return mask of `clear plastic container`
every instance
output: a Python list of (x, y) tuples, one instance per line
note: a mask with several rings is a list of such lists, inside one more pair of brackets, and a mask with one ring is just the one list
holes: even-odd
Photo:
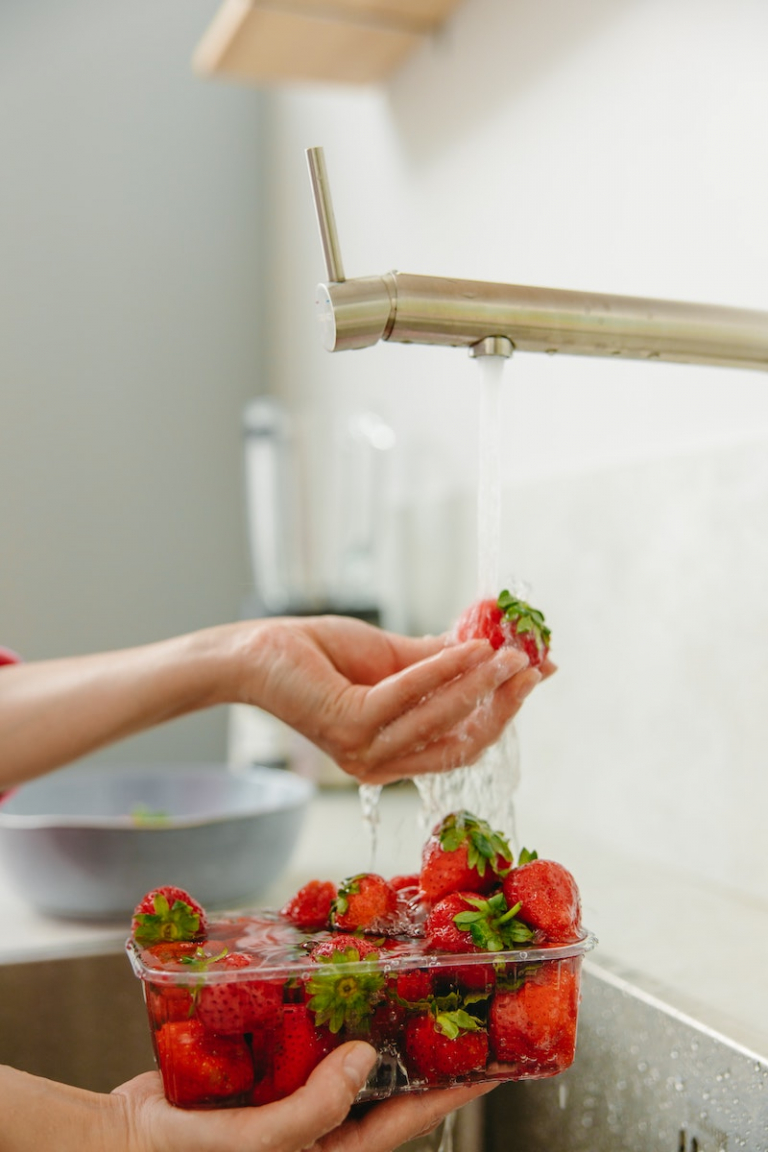
[(126, 946), (135, 972), (142, 981), (156, 1057), (168, 1101), (181, 1107), (206, 1108), (257, 1105), (287, 1096), (305, 1082), (314, 1067), (333, 1047), (350, 1039), (364, 1039), (375, 1046), (380, 1058), (358, 1100), (378, 1100), (394, 1094), (474, 1082), (533, 1079), (558, 1075), (572, 1064), (575, 1050), (582, 958), (596, 943), (589, 932), (573, 943), (491, 952), (450, 953), (429, 951), (422, 939), (409, 937), (348, 937), (336, 932), (303, 933), (275, 911), (224, 915), (210, 923), (204, 943), (160, 944), (143, 949), (131, 939)]

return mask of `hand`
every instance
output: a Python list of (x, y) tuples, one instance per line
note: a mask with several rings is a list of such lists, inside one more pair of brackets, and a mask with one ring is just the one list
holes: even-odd
[(512, 647), (495, 652), (484, 639), (450, 645), (444, 637), (409, 638), (381, 630), (353, 618), (324, 616), (309, 618), (281, 618), (257, 622), (250, 637), (243, 637), (240, 699), (268, 710), (327, 752), (341, 768), (362, 782), (383, 783), (472, 764), (498, 737), (537, 683), (556, 669), (549, 660), (538, 670), (529, 667), (528, 656)]
[[(215, 1111), (187, 1111), (173, 1107), (164, 1098), (158, 1073), (147, 1073), (116, 1089), (111, 1098), (119, 1105), (120, 1113), (112, 1122), (117, 1124), (117, 1135), (109, 1146), (117, 1152), (168, 1152), (182, 1148), (187, 1152), (245, 1152), (268, 1147), (271, 1152), (297, 1152), (310, 1147), (320, 1152), (390, 1152), (408, 1140), (431, 1132), (448, 1113), (490, 1090), (493, 1085), (432, 1091), (395, 1097), (371, 1107), (359, 1118), (349, 1117), (349, 1110), (375, 1061), (375, 1052), (367, 1043), (351, 1042), (336, 1049), (313, 1071), (305, 1086), (284, 1100), (256, 1108), (226, 1109)], [(125, 1134), (134, 1136), (129, 1145)]]

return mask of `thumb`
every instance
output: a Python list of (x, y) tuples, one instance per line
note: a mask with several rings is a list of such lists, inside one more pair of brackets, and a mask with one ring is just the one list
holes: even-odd
[(298, 1148), (306, 1148), (343, 1122), (376, 1062), (377, 1054), (373, 1046), (361, 1041), (345, 1043), (336, 1049), (315, 1068), (304, 1086), (283, 1100), (260, 1107), (261, 1135), (262, 1144), (269, 1144), (271, 1152), (294, 1152)]

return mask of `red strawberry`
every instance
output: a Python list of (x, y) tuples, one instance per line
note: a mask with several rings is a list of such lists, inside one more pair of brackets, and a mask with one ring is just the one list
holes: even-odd
[[(185, 1020), (192, 1016), (194, 1007), (194, 988), (185, 983), (174, 984), (149, 982), (144, 984), (145, 998), (152, 1028), (158, 1028), (168, 1021)], [(203, 945), (189, 941), (161, 941), (142, 950), (141, 960), (148, 969), (156, 968), (160, 970), (182, 972), (187, 970), (190, 961), (197, 965), (216, 955), (207, 940)]]
[(457, 953), (468, 952), (500, 952), (530, 940), (534, 933), (517, 919), (518, 906), (509, 907), (502, 892), (498, 891), (486, 899), (472, 892), (453, 893), (441, 900), (431, 910), (424, 925), (424, 936), (428, 945), (435, 950)]
[(417, 873), (399, 875), (391, 878), (389, 882), (392, 888), (398, 891), (403, 891), (418, 890), (420, 886), (420, 874)]
[(416, 1016), (406, 1022), (404, 1038), (405, 1061), (410, 1077), (433, 1083), (464, 1077), (471, 1072), (485, 1070), (488, 1054), (488, 1035), (478, 1020), (463, 1010)]
[(349, 962), (354, 962), (369, 957), (377, 958), (379, 954), (379, 948), (378, 943), (349, 933), (338, 933), (318, 942), (310, 951), (310, 957), (314, 960), (320, 960), (340, 954)]
[(131, 928), (134, 939), (141, 945), (147, 945), (162, 941), (183, 941), (198, 940), (205, 937), (207, 926), (206, 915), (201, 905), (182, 889), (171, 886), (164, 886), (148, 892), (134, 909)]
[(550, 630), (546, 625), (544, 615), (526, 602), (513, 596), (505, 589), (495, 601), (491, 599), (479, 601), (465, 610), (456, 625), (455, 633), (457, 640), (463, 641), (475, 638), (487, 639), (495, 650), (505, 645), (520, 648), (528, 655), (531, 667), (536, 667), (545, 660), (549, 650)]
[(286, 1005), (280, 1028), (274, 1035), (273, 1045), (264, 1064), (265, 1070), (263, 1077), (255, 1086), (251, 1099), (252, 1103), (258, 1105), (281, 1099), (291, 1094), (304, 1084), (314, 1068), (335, 1045), (335, 1039), (326, 1028), (316, 1028), (311, 1014), (306, 1005)]
[(170, 1021), (180, 1021), (188, 1020), (192, 1014), (194, 1006), (193, 992), (190, 988), (180, 985), (163, 985), (144, 983), (145, 998), (151, 1026), (155, 1029)]
[(206, 1031), (198, 1020), (168, 1022), (155, 1035), (157, 1057), (167, 1098), (179, 1107), (235, 1105), (245, 1102), (244, 1097), (252, 1089), (254, 1078), (253, 1064), (249, 1048), (242, 1038), (215, 1035)]
[(573, 876), (565, 867), (554, 861), (536, 858), (513, 869), (503, 881), (503, 891), (508, 905), (521, 904), (519, 917), (533, 928), (542, 931), (550, 942), (565, 943), (579, 939), (581, 935), (581, 907), (579, 891)]
[(331, 908), (330, 918), (333, 927), (347, 931), (361, 930), (371, 932), (382, 932), (392, 925), (398, 908), (397, 892), (383, 876), (373, 873), (361, 873), (342, 882)]
[(459, 891), (488, 892), (498, 885), (501, 877), (507, 872), (512, 863), (513, 855), (505, 838), (499, 833), (492, 830), (487, 822), (465, 811), (448, 814), (435, 828), (423, 848), (420, 887), (425, 899), (432, 904), (449, 893)]
[(331, 906), (337, 894), (336, 886), (332, 882), (313, 879), (303, 886), (281, 909), (281, 914), (298, 927), (308, 931), (320, 930), (329, 927)]
[[(279, 1024), (283, 1009), (283, 992), (282, 983), (253, 979), (219, 983), (210, 982), (203, 985), (197, 990), (195, 1016), (209, 1030), (224, 1034), (240, 1034), (253, 1031), (258, 1028), (274, 1028)], [(232, 953), (218, 958), (206, 967), (206, 971), (236, 970), (250, 967), (253, 959), (242, 953)]]
[(395, 986), (396, 994), (400, 999), (410, 1002), (428, 999), (432, 995), (433, 983), (431, 971), (424, 969), (404, 970), (396, 975)]
[(534, 976), (526, 980), (516, 991), (496, 991), (489, 1012), (489, 1029), (492, 1051), (496, 1059), (508, 1063), (531, 1062), (552, 1065), (560, 1072), (571, 1063), (574, 1055), (579, 994), (578, 978), (567, 962), (545, 962)]

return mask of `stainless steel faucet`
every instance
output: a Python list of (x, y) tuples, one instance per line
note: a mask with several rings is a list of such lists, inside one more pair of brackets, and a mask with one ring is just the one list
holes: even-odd
[(738, 367), (768, 370), (768, 313), (729, 307), (396, 273), (345, 279), (322, 147), (310, 149), (307, 155), (328, 280), (318, 286), (317, 300), (324, 346), (331, 351), (369, 347), (381, 341), (467, 347), (472, 355), (511, 355), (512, 351), (544, 352)]

